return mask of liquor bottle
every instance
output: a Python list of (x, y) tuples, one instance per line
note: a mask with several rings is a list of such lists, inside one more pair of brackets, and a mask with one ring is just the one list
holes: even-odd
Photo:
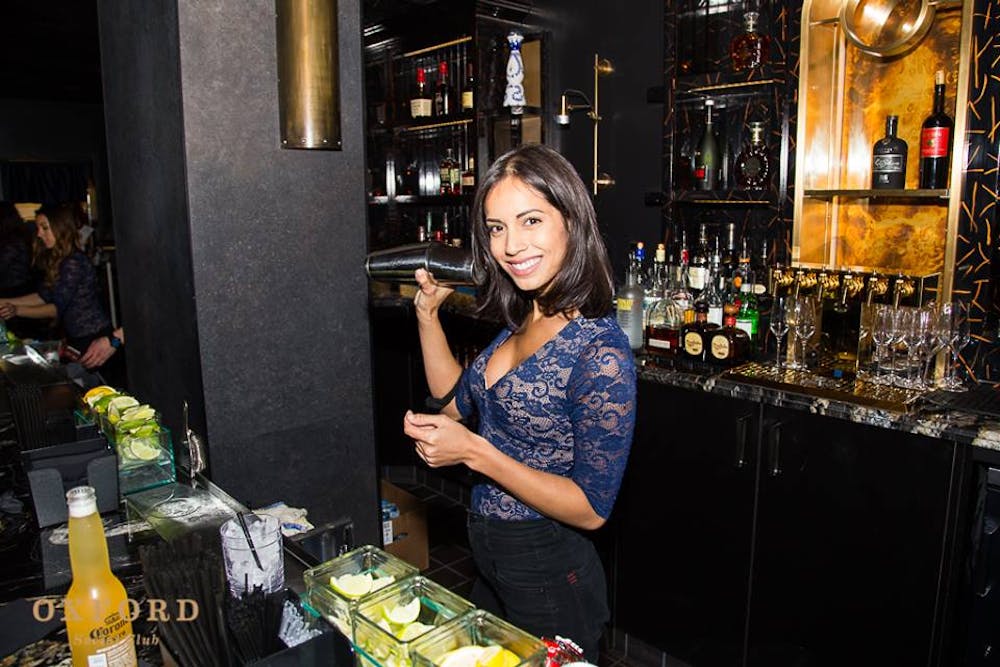
[(718, 272), (714, 269), (710, 268), (705, 290), (703, 292), (701, 298), (708, 305), (707, 318), (708, 323), (720, 326), (723, 324), (723, 319), (725, 300), (719, 287), (718, 278)]
[(707, 338), (717, 326), (707, 321), (708, 305), (705, 301), (695, 301), (694, 306), (694, 320), (682, 325), (680, 335), (683, 356), (690, 360), (705, 361)]
[(923, 122), (921, 131), (920, 148), (920, 188), (931, 189), (943, 189), (948, 187), (948, 175), (954, 124), (952, 118), (948, 116), (944, 108), (945, 98), (945, 75), (943, 70), (938, 70), (935, 75), (933, 111)]
[(664, 269), (664, 284), (659, 298), (652, 305), (647, 314), (645, 350), (649, 354), (661, 356), (674, 356), (679, 352), (680, 330), (684, 323), (684, 314), (687, 304), (678, 299), (681, 291), (677, 289), (673, 276)]
[(711, 333), (709, 337), (707, 360), (726, 365), (734, 365), (746, 359), (750, 350), (750, 338), (748, 332), (736, 327), (736, 317), (740, 306), (738, 300), (726, 304), (723, 325)]
[(445, 156), (439, 161), (439, 194), (446, 195), (452, 194), (452, 171), (455, 161), (453, 153), (453, 149), (449, 147), (446, 150)]
[(750, 134), (749, 142), (737, 156), (734, 164), (735, 180), (738, 187), (745, 190), (765, 189), (768, 185), (771, 172), (771, 160), (764, 139), (764, 123), (760, 121), (749, 122)]
[(886, 120), (884, 137), (875, 142), (872, 152), (872, 189), (905, 189), (905, 180), (908, 145), (905, 141), (897, 137), (898, 116), (888, 115)]
[(744, 32), (736, 35), (730, 42), (729, 51), (733, 69), (738, 72), (746, 71), (758, 67), (769, 59), (770, 36), (760, 34), (757, 30), (759, 21), (759, 13), (754, 11), (746, 11), (743, 16)]
[(449, 178), (452, 194), (457, 195), (461, 194), (461, 181), (462, 173), (461, 164), (458, 159), (456, 159), (453, 152), (451, 156), (451, 160)]
[(705, 289), (710, 259), (710, 251), (708, 242), (707, 227), (706, 223), (700, 223), (699, 228), (699, 236), (698, 243), (691, 255), (688, 273), (688, 286), (693, 291), (696, 296)]
[(719, 162), (719, 153), (718, 144), (715, 137), (712, 111), (714, 106), (714, 100), (705, 100), (706, 119), (705, 126), (694, 157), (693, 171), (694, 183), (695, 188), (699, 190), (714, 190), (717, 185)]
[(616, 296), (616, 320), (626, 335), (633, 350), (641, 350), (644, 344), (643, 319), (643, 306), (644, 292), (637, 279), (638, 268), (634, 252), (630, 252), (627, 263), (625, 285), (621, 288)]
[(445, 116), (450, 115), (452, 106), (451, 99), (452, 95), (448, 77), (448, 66), (446, 61), (440, 61), (438, 68), (438, 81), (434, 95), (434, 116)]
[(726, 243), (723, 249), (720, 262), (720, 286), (725, 292), (733, 287), (733, 281), (738, 267), (739, 259), (736, 248), (735, 235), (735, 222), (729, 222), (726, 226)]
[(460, 179), (461, 194), (472, 194), (475, 189), (476, 180), (475, 167), (475, 160), (473, 156), (469, 156), (467, 167), (461, 174)]
[(647, 280), (643, 283), (644, 293), (644, 310), (648, 322), (648, 316), (650, 309), (658, 300), (662, 299), (666, 283), (666, 253), (665, 244), (659, 243), (656, 248), (650, 273)]
[[(734, 325), (747, 333), (752, 344), (758, 340), (759, 333), (760, 315), (756, 297), (750, 289), (746, 289), (739, 293), (739, 308)], [(746, 288), (750, 285), (744, 285)]]
[(433, 111), (433, 102), (426, 89), (426, 74), (424, 68), (418, 67), (416, 71), (417, 87), (416, 93), (410, 101), (410, 107), (411, 117), (415, 119), (430, 117)]
[(98, 512), (95, 488), (88, 486), (79, 486), (69, 490), (66, 495), (69, 515), (68, 538), (72, 583), (66, 595), (64, 611), (68, 638), (74, 667), (87, 667), (91, 665), (103, 665), (109, 667), (122, 667), (138, 665), (128, 600), (123, 584), (110, 570), (108, 550), (102, 522)]
[(466, 72), (461, 93), (461, 108), (463, 112), (470, 112), (474, 111), (475, 103), (475, 79), (473, 66), (473, 62), (466, 62)]

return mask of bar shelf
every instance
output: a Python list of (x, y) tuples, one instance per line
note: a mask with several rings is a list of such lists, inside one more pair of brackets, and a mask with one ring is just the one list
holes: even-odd
[(931, 199), (948, 201), (951, 192), (947, 189), (838, 189), (832, 188), (830, 189), (806, 189), (802, 192), (804, 197), (820, 199), (832, 199), (836, 198), (847, 199)]

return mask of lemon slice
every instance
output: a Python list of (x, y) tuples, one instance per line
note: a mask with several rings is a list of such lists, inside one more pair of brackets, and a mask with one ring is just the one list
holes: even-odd
[(133, 439), (128, 446), (128, 449), (136, 459), (145, 460), (153, 460), (159, 457), (161, 451), (159, 446), (153, 444), (147, 439)]
[(391, 608), (385, 608), (385, 617), (392, 623), (398, 625), (406, 624), (414, 622), (418, 618), (421, 608), (421, 602), (419, 597), (414, 597), (410, 602), (404, 605), (396, 605)]
[(93, 407), (94, 403), (100, 398), (107, 395), (119, 393), (114, 388), (107, 385), (99, 385), (88, 390), (83, 396), (83, 400), (89, 407)]
[(370, 573), (365, 573), (361, 574), (346, 574), (339, 577), (331, 577), (330, 583), (334, 590), (349, 598), (355, 599), (367, 594), (372, 590), (373, 581)]
[(107, 410), (108, 419), (112, 424), (117, 423), (123, 410), (129, 407), (139, 405), (138, 400), (132, 396), (126, 395), (119, 395), (113, 399), (108, 403)]
[(397, 637), (402, 641), (410, 641), (420, 636), (433, 629), (435, 626), (414, 621), (414, 622), (409, 623), (402, 628), (402, 631), (397, 633)]
[(517, 667), (521, 662), (520, 657), (515, 653), (499, 645), (493, 645), (483, 649), (482, 653), (477, 660), (477, 666), (482, 667)]
[(476, 667), (479, 663), (479, 659), (486, 647), (473, 645), (471, 646), (465, 646), (449, 651), (442, 656), (442, 660), (438, 664), (442, 667)]
[(374, 592), (383, 588), (395, 582), (395, 577), (392, 575), (387, 575), (387, 576), (375, 578), (372, 583), (372, 587), (371, 591)]

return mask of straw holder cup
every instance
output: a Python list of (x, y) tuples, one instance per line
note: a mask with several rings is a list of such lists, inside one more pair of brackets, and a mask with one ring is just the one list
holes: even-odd
[(427, 270), (439, 284), (452, 286), (465, 285), (474, 285), (472, 265), (472, 253), (468, 248), (451, 246), (438, 242), (432, 241), (421, 243), (402, 245), (370, 253), (366, 258), (365, 267), (368, 276), (373, 280), (400, 283), (415, 283), (414, 272), (420, 268)]

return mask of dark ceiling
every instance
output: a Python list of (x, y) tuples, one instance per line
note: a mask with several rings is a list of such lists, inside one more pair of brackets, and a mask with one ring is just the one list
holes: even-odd
[(0, 5), (0, 99), (21, 99), (100, 104), (102, 100), (100, 56), (96, 4), (96, 0), (1, 0)]

